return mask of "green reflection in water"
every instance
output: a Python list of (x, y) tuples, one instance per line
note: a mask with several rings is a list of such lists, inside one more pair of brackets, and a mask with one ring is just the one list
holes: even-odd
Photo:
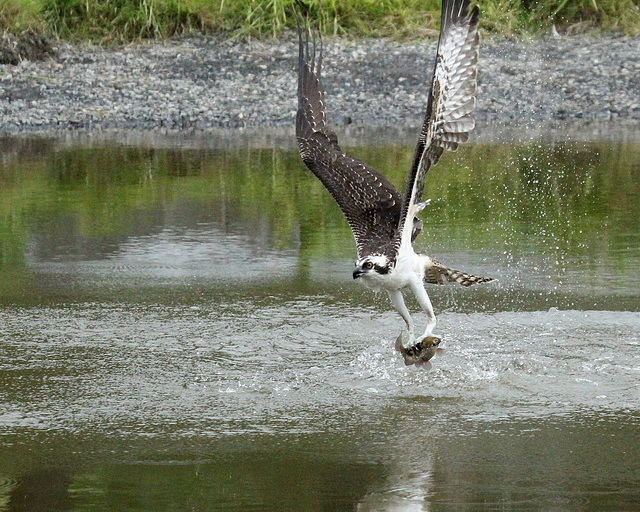
[[(349, 280), (349, 263), (355, 252), (352, 237), (340, 211), (323, 187), (302, 165), (295, 151), (244, 148), (231, 150), (135, 147), (106, 143), (77, 147), (44, 138), (1, 140), (0, 167), (0, 302), (35, 308), (2, 308), (12, 342), (0, 345), (0, 417), (11, 432), (0, 431), (0, 510), (188, 510), (394, 510), (478, 509), (488, 502), (495, 508), (604, 509), (629, 509), (638, 499), (638, 416), (633, 399), (637, 322), (612, 315), (607, 324), (589, 323), (585, 337), (597, 344), (601, 335), (622, 360), (608, 360), (601, 347), (577, 357), (561, 328), (546, 348), (526, 339), (495, 368), (479, 350), (468, 355), (466, 380), (452, 377), (466, 367), (449, 358), (437, 370), (461, 391), (455, 398), (423, 396), (424, 383), (410, 401), (402, 396), (418, 377), (396, 377), (397, 392), (386, 374), (353, 378), (360, 368), (341, 358), (345, 348), (334, 341), (368, 315), (346, 321), (359, 309), (343, 307), (340, 287), (312, 279), (314, 265), (324, 266), (323, 279), (330, 280), (336, 258)], [(522, 144), (471, 144), (442, 160), (429, 176), (425, 196), (434, 200), (425, 215), (425, 234), (420, 240), (434, 255), (471, 261), (489, 271), (507, 271), (504, 285), (549, 293), (538, 281), (577, 286), (589, 306), (598, 286), (628, 299), (602, 308), (638, 310), (640, 195), (640, 146), (627, 143), (530, 143)], [(249, 258), (268, 252), (267, 261), (254, 262), (270, 281), (263, 288), (236, 275), (230, 288), (213, 295), (216, 275), (243, 253), (234, 245), (203, 264), (214, 274), (206, 294), (189, 296), (180, 274), (162, 273), (177, 253), (140, 250), (141, 243), (167, 231), (180, 233), (174, 244), (184, 252), (206, 240), (199, 233), (215, 230), (212, 245), (237, 240), (256, 249)], [(409, 146), (384, 146), (347, 149), (402, 183), (412, 150)], [(159, 282), (180, 308), (140, 307), (134, 303)], [(113, 261), (94, 282), (84, 266), (78, 273), (93, 295), (77, 293), (74, 264)], [(516, 329), (504, 320), (498, 341), (538, 333), (537, 315)], [(550, 380), (584, 395), (579, 384), (594, 373), (590, 409), (568, 389), (554, 395)], [(502, 307), (488, 296), (514, 292), (474, 291), (477, 303), (463, 312)], [(163, 278), (140, 277), (134, 264), (156, 255), (170, 261), (149, 263)], [(330, 289), (335, 295), (319, 298), (316, 307), (306, 311), (299, 296)], [(276, 339), (275, 345), (255, 354), (248, 344), (265, 333)], [(249, 316), (252, 339), (236, 339), (235, 321)], [(546, 400), (571, 409), (569, 417), (548, 417)], [(314, 330), (326, 320), (338, 333), (302, 329), (314, 314)], [(614, 394), (622, 395), (629, 409), (606, 410)], [(119, 265), (135, 267), (123, 273), (131, 288), (109, 274)], [(392, 355), (381, 352), (381, 373), (406, 371), (385, 362)], [(471, 336), (451, 348), (460, 355), (480, 338)], [(487, 385), (474, 384), (484, 372), (497, 374)], [(552, 313), (542, 317), (545, 330), (555, 326)], [(294, 292), (282, 301), (280, 279)], [(272, 268), (296, 260), (294, 272)], [(241, 367), (246, 357), (260, 373)], [(170, 300), (154, 295), (151, 304)], [(192, 299), (205, 309), (190, 309)], [(491, 331), (493, 316), (482, 327)], [(536, 399), (521, 404), (528, 393)]]
[[(212, 226), (229, 234), (250, 236), (265, 249), (298, 252), (298, 280), (308, 277), (305, 270), (312, 261), (354, 257), (352, 236), (337, 206), (318, 181), (302, 165), (296, 151), (244, 148), (231, 150), (157, 149), (105, 143), (95, 146), (69, 147), (48, 139), (6, 139), (2, 141), (2, 165), (0, 169), (0, 261), (3, 277), (0, 292), (5, 300), (36, 293), (26, 254), (45, 261), (91, 260), (114, 256), (125, 242), (178, 226), (196, 230)], [(568, 280), (590, 286), (612, 280), (623, 290), (637, 282), (640, 212), (640, 148), (637, 144), (604, 142), (531, 144), (472, 144), (447, 157), (430, 173), (424, 195), (434, 200), (423, 216), (427, 226), (418, 243), (435, 255), (451, 253), (476, 254), (497, 266), (510, 261), (530, 266), (560, 282)], [(410, 162), (411, 148), (397, 146), (346, 149), (385, 172), (400, 187)], [(501, 254), (504, 261), (494, 261)]]
[[(585, 411), (575, 416), (538, 418), (515, 417), (489, 422), (460, 415), (448, 416), (451, 428), (444, 429), (438, 418), (444, 404), (432, 403), (433, 413), (426, 404), (404, 403), (393, 409), (406, 423), (373, 430), (294, 436), (246, 436), (231, 438), (182, 437), (166, 438), (161, 446), (150, 437), (124, 440), (98, 433), (93, 440), (65, 435), (57, 438), (56, 453), (38, 453), (35, 457), (52, 463), (31, 466), (34, 454), (10, 446), (7, 472), (21, 475), (18, 480), (0, 480), (0, 510), (149, 510), (265, 510), (337, 510), (381, 511), (408, 510), (634, 510), (639, 494), (637, 429), (639, 417), (626, 411), (604, 414)], [(30, 439), (29, 450), (49, 449), (49, 440), (42, 433)], [(421, 414), (416, 414), (415, 405), (422, 405)]]

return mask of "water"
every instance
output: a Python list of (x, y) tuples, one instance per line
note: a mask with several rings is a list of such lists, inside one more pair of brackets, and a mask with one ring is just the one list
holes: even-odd
[[(226, 143), (186, 136), (132, 141), (125, 138), (15, 138), (1, 140), (0, 176), (0, 510), (405, 510), (634, 510), (640, 500), (640, 164), (640, 136), (626, 130), (624, 139), (610, 135), (578, 142), (542, 136), (521, 143), (485, 136), (444, 159), (429, 177), (425, 197), (433, 197), (420, 241), (434, 257), (455, 267), (500, 279), (478, 289), (430, 288), (445, 348), (428, 372), (405, 366), (392, 345), (403, 324), (384, 296), (375, 296), (352, 281), (353, 241), (336, 205), (299, 161), (295, 149), (249, 139)], [(375, 139), (348, 151), (387, 171), (399, 185), (409, 164), (411, 133), (392, 140)]]

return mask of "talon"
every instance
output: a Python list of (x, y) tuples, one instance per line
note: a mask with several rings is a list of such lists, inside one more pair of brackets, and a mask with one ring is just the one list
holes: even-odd
[(396, 341), (395, 345), (395, 349), (400, 352), (402, 353), (404, 349), (403, 338), (403, 333), (401, 332)]

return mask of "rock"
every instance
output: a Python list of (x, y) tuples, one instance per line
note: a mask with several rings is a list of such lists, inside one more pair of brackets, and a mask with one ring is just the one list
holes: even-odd
[[(86, 45), (62, 45), (55, 51), (35, 34), (25, 37), (23, 46), (4, 36), (12, 63), (0, 65), (0, 132), (53, 128), (135, 128), (148, 129), (161, 128), (249, 126), (293, 125), (295, 119), (297, 75), (297, 39), (291, 32), (280, 42), (241, 43), (201, 37), (149, 42), (109, 49)], [(520, 42), (492, 39), (482, 44), (480, 51), (476, 119), (500, 121), (562, 119), (639, 118), (640, 68), (636, 63), (640, 50), (640, 39), (575, 36)], [(349, 42), (334, 39), (324, 41), (326, 106), (331, 125), (349, 124), (386, 125), (409, 122), (420, 123), (424, 114), (436, 46), (432, 41), (407, 44), (378, 39)], [(57, 59), (26, 60), (53, 54)]]

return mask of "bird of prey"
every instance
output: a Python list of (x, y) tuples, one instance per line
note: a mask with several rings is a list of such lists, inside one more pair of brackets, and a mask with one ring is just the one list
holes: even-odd
[[(446, 150), (455, 151), (460, 143), (465, 143), (476, 122), (472, 116), (475, 104), (478, 46), (478, 8), (469, 9), (469, 0), (443, 0), (440, 32), (435, 63), (425, 116), (404, 190), (401, 195), (387, 177), (362, 161), (349, 157), (340, 148), (336, 135), (328, 126), (321, 80), (322, 48), (311, 35), (307, 16), (298, 27), (299, 46), (298, 106), (296, 120), (296, 135), (302, 160), (332, 195), (344, 214), (355, 238), (357, 253), (353, 277), (375, 291), (384, 290), (406, 324), (409, 340), (406, 348), (401, 333), (395, 347), (403, 354), (406, 364), (422, 364), (432, 356), (440, 340), (433, 335), (436, 317), (424, 283), (443, 284), (448, 281), (467, 286), (494, 280), (449, 268), (423, 253), (415, 253), (412, 244), (423, 225), (417, 215), (429, 202), (421, 202), (426, 174)], [(426, 329), (421, 337), (415, 338), (413, 320), (401, 294), (404, 289), (411, 290), (427, 317)], [(304, 15), (306, 5), (296, 0)]]

